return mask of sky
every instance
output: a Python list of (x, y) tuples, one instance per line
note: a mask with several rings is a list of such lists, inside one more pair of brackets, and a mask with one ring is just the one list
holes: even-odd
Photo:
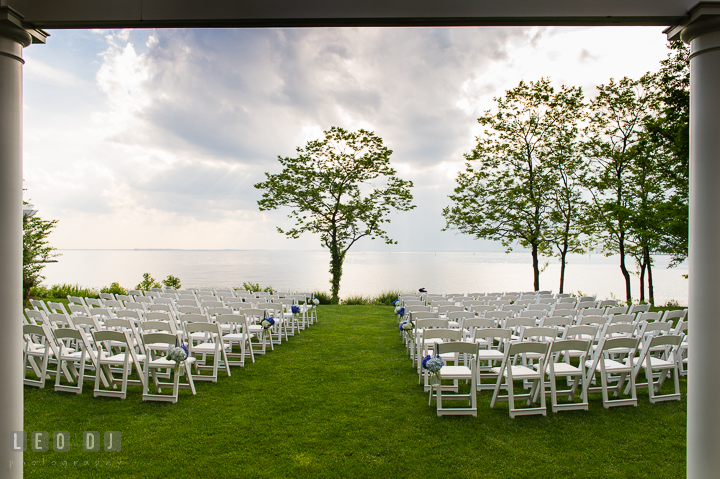
[(286, 157), (333, 126), (374, 131), (393, 152), (391, 162), (401, 177), (413, 181), (414, 211), (392, 214), (387, 230), (397, 246), (363, 238), (352, 251), (502, 251), (500, 244), (446, 231), (441, 212), (453, 190), (457, 172), (464, 169), (464, 154), (471, 152), (480, 131), (476, 118), (494, 105), (493, 100), (520, 82), (549, 77), (553, 85), (581, 86), (587, 97), (610, 78), (635, 77), (657, 69), (668, 52), (661, 27), (515, 28), (462, 28), (337, 28), (201, 30), (52, 30), (46, 45), (33, 45), (24, 50), (24, 159), (25, 199), (31, 201), (44, 219), (59, 220), (49, 240), (58, 249), (215, 249), (320, 250), (319, 237), (307, 234), (297, 240), (287, 239), (275, 229), (292, 225), (286, 209), (261, 213), (256, 204), (262, 193), (252, 186), (264, 178), (264, 172), (280, 172), (277, 156)]

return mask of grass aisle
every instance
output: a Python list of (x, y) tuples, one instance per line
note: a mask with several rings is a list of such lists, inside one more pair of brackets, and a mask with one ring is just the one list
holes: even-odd
[[(685, 401), (649, 405), (646, 393), (640, 393), (640, 407), (603, 410), (598, 395), (591, 395), (591, 411), (509, 419), (506, 404), (489, 410), (490, 393), (479, 394), (479, 417), (437, 417), (428, 403), (400, 340), (392, 310), (381, 306), (324, 306), (320, 308), (320, 322), (244, 368), (233, 368), (230, 379), (223, 374), (218, 384), (197, 383), (198, 393), (195, 397), (183, 390), (178, 404), (142, 403), (140, 387), (132, 388), (127, 400), (93, 398), (90, 382), (81, 396), (53, 392), (50, 381), (44, 390), (25, 387), (25, 431), (70, 431), (72, 438), (70, 453), (25, 453), (26, 477), (331, 477), (479, 477), (486, 478), (559, 477), (685, 477)], [(118, 431), (122, 432), (122, 452), (83, 453), (79, 437), (83, 431)]]

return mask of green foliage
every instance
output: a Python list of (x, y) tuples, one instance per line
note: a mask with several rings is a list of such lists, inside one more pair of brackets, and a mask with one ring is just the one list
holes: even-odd
[(272, 286), (267, 286), (262, 288), (259, 283), (244, 282), (242, 287), (234, 287), (235, 290), (243, 290), (253, 292), (267, 292), (271, 294), (276, 293)]
[(114, 282), (109, 285), (111, 286), (102, 287), (100, 291), (102, 293), (116, 294), (127, 295), (127, 289), (124, 288), (120, 286), (118, 282)]
[(323, 291), (316, 291), (314, 292), (313, 293), (314, 297), (318, 299), (320, 304), (323, 305), (327, 305), (332, 304), (332, 297), (330, 293)]
[(331, 127), (322, 139), (307, 142), (305, 148), (297, 148), (297, 158), (277, 157), (284, 170), (278, 174), (265, 173), (267, 180), (254, 186), (264, 192), (258, 204), (260, 211), (277, 209), (286, 206), (292, 208), (288, 217), (295, 221), (295, 226), (286, 230), (278, 227), (278, 231), (290, 238), (297, 238), (306, 232), (320, 235), (322, 245), (330, 251), (331, 257), (330, 266), (332, 303), (338, 303), (340, 283), (345, 256), (350, 247), (363, 237), (381, 238), (388, 244), (395, 244), (383, 228), (385, 223), (389, 223), (388, 213), (392, 210), (406, 211), (414, 208), (410, 191), (413, 182), (400, 179), (390, 164), (391, 151), (384, 146), (381, 138), (366, 130), (350, 132), (338, 127)]
[(168, 277), (162, 281), (162, 282), (165, 287), (177, 290), (181, 288), (181, 282), (179, 278), (172, 275), (168, 275)]
[(373, 303), (373, 298), (365, 297), (361, 295), (355, 295), (347, 298), (341, 301), (341, 304), (346, 305), (367, 305)]
[[(55, 253), (56, 249), (49, 244), (48, 237), (57, 224), (57, 220), (43, 220), (36, 215), (29, 217), (23, 217), (23, 299), (28, 301), (32, 289), (40, 284), (45, 277), (41, 274), (46, 262), (59, 255)], [(23, 204), (29, 204), (24, 201)]]
[(64, 283), (66, 284), (57, 284), (47, 287), (40, 285), (33, 287), (29, 292), (29, 296), (40, 298), (47, 298), (60, 299), (67, 298), (68, 295), (95, 298), (99, 298), (99, 293), (96, 289), (83, 287), (78, 284), (73, 285)]
[(143, 273), (143, 279), (140, 283), (136, 285), (135, 289), (143, 291), (149, 291), (153, 288), (160, 288), (163, 286), (158, 282), (148, 273)]
[(477, 145), (471, 154), (466, 154), (466, 171), (458, 174), (456, 188), (450, 198), (453, 204), (442, 211), (447, 223), (445, 229), (455, 229), (479, 238), (501, 241), (509, 252), (514, 241), (532, 250), (535, 290), (539, 290), (540, 267), (538, 257), (541, 252), (550, 251), (551, 241), (575, 245), (576, 228), (564, 226), (566, 217), (552, 214), (570, 200), (567, 219), (572, 226), (577, 222), (575, 206), (579, 198), (570, 182), (563, 193), (558, 192), (559, 165), (564, 166), (564, 173), (568, 180), (579, 166), (576, 139), (583, 106), (582, 90), (574, 87), (555, 90), (548, 79), (544, 78), (536, 82), (522, 82), (515, 88), (507, 91), (505, 97), (495, 98), (496, 112), (488, 111), (477, 120), (486, 130), (477, 139)]
[(398, 299), (399, 295), (404, 293), (398, 290), (394, 291), (385, 291), (381, 293), (373, 299), (372, 303), (378, 305), (383, 305), (390, 306), (394, 300)]

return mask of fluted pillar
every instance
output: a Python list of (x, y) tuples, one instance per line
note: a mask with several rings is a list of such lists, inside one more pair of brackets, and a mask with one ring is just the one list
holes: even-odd
[(687, 477), (691, 479), (717, 479), (720, 473), (720, 377), (717, 354), (720, 350), (720, 310), (717, 299), (720, 288), (720, 16), (711, 16), (692, 23), (681, 32), (682, 39), (691, 44), (690, 77), (690, 182), (689, 243), (689, 349), (687, 425)]
[(22, 223), (22, 68), (23, 64), (22, 49), (31, 43), (32, 38), (21, 25), (22, 17), (7, 7), (0, 7), (0, 435), (0, 478), (19, 478), (23, 477), (22, 452), (14, 451), (13, 431), (23, 431), (22, 302)]

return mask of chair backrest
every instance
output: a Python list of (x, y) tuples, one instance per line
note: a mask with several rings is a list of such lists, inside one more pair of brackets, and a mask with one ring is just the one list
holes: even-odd
[(133, 299), (130, 295), (116, 294), (116, 299), (119, 301), (127, 302), (129, 301), (133, 301)]
[(602, 308), (587, 308), (580, 310), (578, 314), (584, 317), (585, 316), (605, 316), (605, 310)]
[(635, 320), (635, 315), (631, 314), (616, 314), (614, 315), (609, 317), (609, 324), (622, 323), (635, 323), (636, 319)]
[(594, 308), (595, 306), (595, 302), (594, 300), (592, 301), (582, 301), (578, 302), (578, 304), (576, 308), (578, 310), (590, 308)]
[(558, 304), (573, 304), (578, 300), (574, 297), (570, 296), (564, 296), (566, 297), (561, 297), (558, 302)]
[(171, 333), (161, 332), (142, 332), (142, 339), (145, 344), (151, 344), (155, 345), (160, 344), (165, 344), (170, 347), (175, 345), (177, 341), (177, 335)]
[(599, 330), (598, 326), (592, 325), (582, 325), (578, 326), (571, 326), (566, 329), (563, 338), (564, 340), (577, 339), (585, 339), (594, 340), (597, 335)]
[(444, 328), (448, 328), (448, 324), (449, 320), (445, 319), (420, 319), (416, 321), (415, 320), (416, 328), (419, 329)]
[(688, 332), (688, 321), (678, 321), (678, 322), (673, 331), (673, 334), (687, 334)]
[(174, 309), (171, 305), (165, 304), (150, 304), (146, 307), (148, 311), (159, 312), (170, 312), (174, 311)]
[(88, 312), (87, 307), (76, 304), (69, 304), (68, 306), (70, 310), (71, 315), (74, 315), (87, 316)]
[(529, 340), (538, 341), (552, 341), (556, 339), (558, 335), (558, 330), (553, 327), (525, 327), (522, 332), (521, 337), (521, 341)]
[(662, 314), (661, 312), (644, 312), (637, 315), (637, 321), (646, 322), (657, 322), (661, 320)]
[(664, 313), (661, 321), (666, 322), (670, 321), (674, 319), (684, 320), (687, 316), (688, 310), (684, 309), (685, 310), (669, 310)]
[(97, 307), (101, 308), (104, 307), (104, 303), (101, 299), (89, 298), (85, 298), (85, 301), (89, 308), (90, 307)]
[(425, 306), (425, 302), (418, 300), (402, 300), (403, 304), (406, 308), (410, 306)]
[(48, 301), (47, 306), (51, 313), (54, 312), (69, 314), (68, 310), (63, 303)]
[(598, 350), (603, 351), (610, 351), (614, 349), (630, 349), (629, 357), (633, 357), (634, 353), (637, 348), (639, 342), (639, 338), (629, 337), (621, 337), (619, 338), (604, 338), (598, 348)]
[(67, 296), (68, 300), (68, 304), (75, 304), (83, 306), (86, 306), (86, 304), (83, 297), (69, 295)]
[(505, 321), (504, 328), (513, 328), (521, 326), (526, 327), (535, 327), (535, 322), (533, 318), (516, 317), (518, 318), (509, 318)]
[(514, 301), (513, 305), (526, 306), (528, 306), (535, 303), (535, 299), (518, 299)]
[(523, 305), (518, 305), (512, 304), (514, 305), (502, 305), (500, 310), (503, 311), (507, 311), (515, 313), (516, 313), (527, 310), (525, 309), (527, 308)]
[(144, 292), (141, 290), (128, 290), (128, 295), (133, 296), (144, 296)]
[[(177, 339), (177, 330), (173, 322), (168, 321), (156, 320), (149, 320), (141, 323), (141, 328), (144, 332), (161, 331), (169, 332)], [(145, 338), (145, 334), (143, 334), (143, 338)]]
[[(558, 340), (553, 342), (549, 353), (553, 354), (562, 352), (571, 351), (582, 352), (586, 356), (590, 348), (592, 341), (587, 339), (571, 339), (567, 340)], [(558, 354), (556, 357), (558, 359), (562, 356)]]
[(78, 316), (69, 318), (69, 324), (72, 329), (83, 329), (89, 332), (93, 330), (102, 330), (102, 329), (96, 318)]
[(126, 310), (118, 310), (115, 315), (119, 318), (132, 319), (141, 320), (143, 317), (141, 313), (137, 310), (130, 310), (124, 309)]
[(256, 319), (259, 321), (263, 319), (266, 312), (266, 309), (256, 308), (248, 308), (241, 311), (251, 324)]
[(601, 308), (614, 307), (618, 304), (618, 300), (614, 299), (610, 300), (603, 300), (598, 302), (598, 308)]
[(179, 313), (184, 314), (200, 314), (202, 313), (201, 308), (200, 308), (196, 306), (180, 306), (177, 308)]
[(183, 325), (187, 333), (190, 334), (196, 332), (200, 332), (211, 333), (213, 338), (218, 338), (222, 335), (220, 325), (216, 323), (200, 322), (184, 322)]
[(495, 321), (491, 319), (481, 318), (466, 318), (463, 323), (463, 327), (470, 330), (471, 332), (476, 328), (495, 328)]
[(134, 298), (136, 303), (148, 304), (148, 305), (152, 303), (152, 301), (151, 297), (143, 296), (135, 296)]
[(68, 315), (56, 313), (51, 313), (47, 316), (47, 320), (46, 324), (50, 325), (56, 328), (65, 327), (71, 327), (72, 323), (71, 324), (71, 319)]
[[(489, 340), (493, 340), (497, 339), (501, 343), (511, 340), (511, 332), (509, 329), (501, 328), (476, 328), (473, 333), (473, 341), (476, 342), (480, 339)], [(491, 346), (492, 341), (488, 341), (488, 346)]]
[(557, 314), (561, 311), (575, 312), (575, 307), (573, 303), (568, 302), (566, 303), (559, 303), (555, 305), (554, 310)]
[(485, 305), (485, 301), (479, 301), (471, 299), (467, 300), (467, 299), (462, 301), (463, 306), (467, 309), (468, 309), (468, 311), (471, 306), (481, 306)]
[(232, 308), (222, 307), (215, 307), (213, 308), (208, 308), (205, 312), (209, 315), (207, 316), (213, 317), (219, 315), (228, 314), (232, 314)]
[(518, 354), (532, 353), (546, 355), (551, 344), (547, 342), (536, 342), (527, 341), (523, 342), (510, 342), (506, 349), (507, 358), (508, 357)]
[(589, 325), (594, 324), (602, 326), (608, 322), (608, 318), (604, 316), (596, 315), (582, 315), (577, 322), (578, 325)]
[(133, 301), (129, 301), (125, 303), (125, 308), (129, 310), (136, 310), (144, 312), (146, 310), (141, 303), (135, 302)]
[(544, 317), (541, 321), (541, 326), (569, 326), (572, 322), (572, 318), (568, 316), (554, 316), (550, 317)]
[(616, 335), (630, 336), (634, 335), (636, 328), (634, 324), (628, 323), (615, 323), (613, 324), (608, 324), (604, 331), (604, 336), (607, 338)]
[(100, 318), (113, 318), (114, 316), (108, 308), (93, 308), (89, 310), (90, 315), (93, 316)]
[(180, 320), (184, 323), (204, 322), (205, 323), (209, 322), (209, 317), (204, 314), (197, 314), (189, 313), (181, 316)]
[(460, 311), (450, 311), (445, 314), (448, 320), (456, 321), (460, 320), (464, 320), (468, 318), (474, 318), (475, 314), (471, 312), (462, 310)]
[(487, 302), (489, 303), (487, 304), (497, 306), (507, 305), (511, 304), (509, 300), (491, 300)]
[(590, 302), (590, 301), (594, 302), (596, 301), (596, 297), (594, 296), (581, 296), (578, 301), (581, 302)]
[(146, 321), (164, 321), (171, 322), (173, 319), (169, 312), (149, 312), (145, 314)]
[(549, 311), (552, 307), (552, 305), (545, 303), (540, 303), (536, 304), (532, 304), (528, 305), (527, 309), (529, 310), (538, 311)]
[(492, 305), (474, 305), (470, 307), (470, 311), (477, 313), (485, 313), (489, 311), (493, 311), (497, 308), (496, 307)]
[(191, 299), (187, 298), (189, 299), (178, 299), (177, 304), (178, 309), (181, 307), (198, 307), (197, 302), (195, 299)]
[(437, 344), (437, 353), (442, 354), (455, 353), (476, 355), (478, 352), (478, 343), (470, 343), (457, 341), (455, 342), (441, 343)]
[(511, 314), (511, 312), (505, 311), (489, 311), (484, 314), (485, 319), (486, 318), (497, 319), (505, 319), (510, 318)]
[(116, 300), (115, 296), (111, 293), (101, 293), (103, 292), (99, 293), (99, 297), (104, 300)]
[(619, 314), (626, 314), (628, 308), (623, 306), (613, 306), (615, 307), (610, 307), (606, 309), (605, 314), (608, 316)]
[[(409, 318), (413, 321), (428, 319), (439, 319), (439, 313), (435, 312), (425, 311), (420, 311), (414, 312), (409, 313)], [(447, 320), (446, 323), (447, 325)]]
[(632, 305), (629, 310), (628, 313), (648, 312), (650, 308), (650, 304), (641, 304), (639, 305)]
[(28, 319), (30, 320), (28, 324), (36, 324), (41, 325), (47, 323), (49, 314), (48, 316), (42, 311), (25, 309), (25, 313)]
[(529, 318), (540, 318), (545, 316), (545, 312), (543, 311), (531, 310), (527, 310), (525, 311), (521, 311), (518, 315), (518, 317)]
[(421, 306), (417, 305), (411, 306), (413, 305), (409, 306), (405, 306), (406, 313), (421, 312), (428, 312), (432, 311), (432, 307), (430, 306)]
[(224, 304), (220, 301), (216, 301), (212, 300), (214, 301), (201, 301), (201, 307), (207, 311), (208, 309), (213, 308), (219, 308), (224, 307)]
[(124, 308), (123, 304), (120, 301), (108, 299), (104, 301), (106, 309), (107, 308), (120, 309)]
[(429, 339), (447, 339), (453, 341), (460, 341), (462, 338), (462, 331), (455, 329), (438, 328), (436, 329), (425, 329), (423, 336), (423, 343)]
[(662, 322), (653, 322), (651, 323), (641, 323), (640, 331), (638, 335), (642, 337), (649, 335), (664, 335), (670, 333), (672, 327), (672, 323)]

